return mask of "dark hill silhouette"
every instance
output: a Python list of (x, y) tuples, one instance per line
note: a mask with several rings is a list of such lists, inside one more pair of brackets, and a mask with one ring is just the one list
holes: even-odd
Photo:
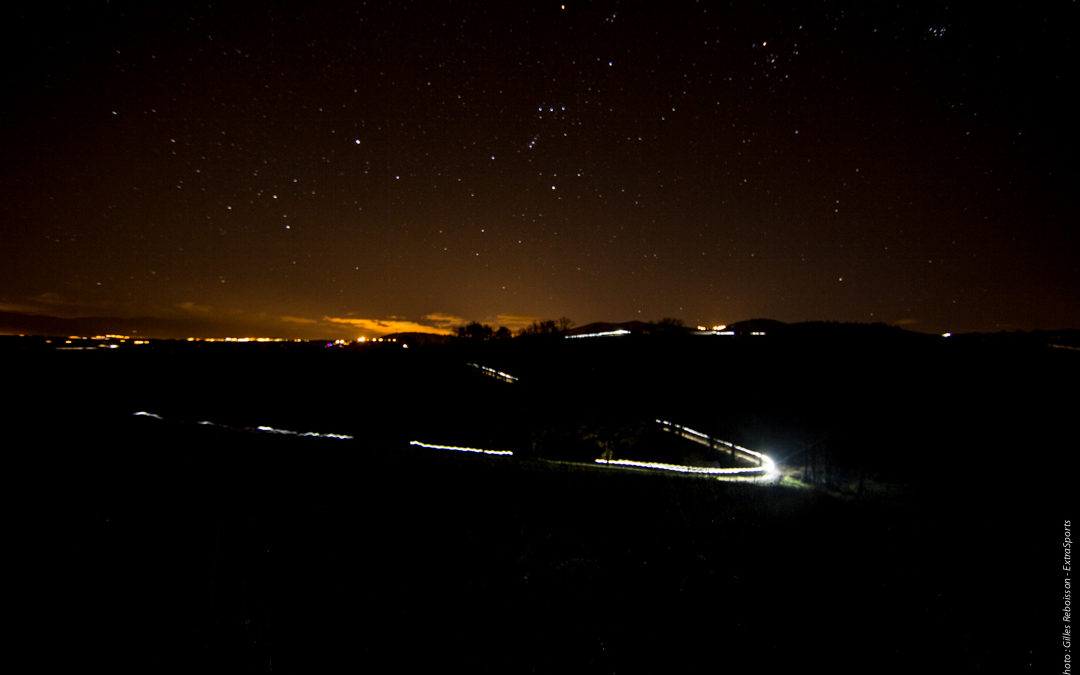
[[(324, 343), (238, 344), (167, 341), (93, 352), (18, 348), (34, 338), (0, 338), (6, 367), (9, 473), (18, 478), (7, 495), (18, 510), (12, 557), (27, 598), (13, 609), (44, 650), (63, 643), (80, 659), (182, 664), (189, 670), (268, 670), (269, 659), (340, 670), (332, 661), (401, 659), (422, 637), (434, 658), (479, 670), (587, 670), (707, 672), (721, 664), (739, 672), (761, 672), (764, 654), (831, 673), (912, 672), (932, 661), (944, 672), (974, 672), (971, 662), (1002, 664), (1001, 672), (1023, 672), (1058, 630), (1046, 608), (1047, 571), (1060, 566), (1060, 520), (1074, 472), (1072, 430), (1080, 365), (1068, 331), (945, 338), (880, 326), (757, 323), (769, 336), (456, 341), (407, 349), (328, 347)], [(674, 435), (655, 431), (658, 417), (770, 454), (787, 472), (821, 489), (747, 485), (595, 468), (595, 457), (682, 460)], [(415, 449), (412, 440), (514, 450), (512, 459)], [(202, 425), (203, 419), (249, 430), (259, 426), (352, 435), (352, 440), (311, 439)], [(992, 621), (972, 621), (972, 588), (993, 590)], [(514, 385), (480, 374), (470, 361), (514, 374)], [(816, 619), (788, 631), (782, 617), (791, 610)], [(882, 635), (902, 645), (882, 665)], [(596, 324), (578, 330), (612, 329), (633, 324)]]

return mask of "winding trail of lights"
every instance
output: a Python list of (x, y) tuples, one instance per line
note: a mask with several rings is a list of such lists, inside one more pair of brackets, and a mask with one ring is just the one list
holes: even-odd
[[(656, 420), (665, 430), (675, 433), (685, 438), (715, 450), (722, 446), (740, 457), (758, 465), (750, 467), (709, 467), (645, 461), (596, 459), (595, 464), (601, 467), (611, 467), (638, 468), (688, 474), (709, 476), (719, 480), (738, 481), (769, 482), (779, 477), (779, 473), (773, 460), (764, 454), (729, 442), (714, 438), (692, 429), (663, 420)], [(514, 455), (512, 451), (432, 444), (414, 440), (409, 445), (431, 449), (508, 456)], [(560, 462), (558, 463), (577, 464), (576, 462)]]
[(740, 458), (757, 464), (757, 467), (741, 468), (729, 468), (715, 469), (708, 472), (723, 475), (750, 477), (760, 480), (772, 480), (778, 477), (779, 473), (774, 461), (763, 453), (752, 450), (727, 441), (711, 437), (703, 433), (666, 420), (657, 419), (656, 421), (665, 430), (673, 433), (711, 449), (715, 449), (719, 446), (727, 448)]
[[(726, 448), (743, 459), (758, 464), (751, 467), (709, 467), (623, 459), (595, 459), (595, 465), (602, 467), (637, 468), (709, 476), (721, 480), (748, 480), (765, 482), (775, 480), (779, 474), (774, 461), (765, 454), (725, 441), (713, 438), (701, 432), (664, 420), (656, 419), (657, 423), (665, 430), (714, 450), (720, 447)], [(245, 431), (297, 437), (320, 438), (343, 440), (354, 440), (354, 436), (333, 433), (301, 432), (262, 425), (255, 427), (235, 427), (200, 419), (196, 424), (202, 426), (212, 426), (234, 431)], [(513, 450), (497, 450), (473, 447), (436, 444), (412, 440), (408, 445), (429, 449), (500, 456), (514, 456)], [(132, 415), (164, 421), (163, 416), (148, 411), (137, 411)]]
[(632, 460), (615, 460), (595, 459), (596, 464), (611, 466), (621, 466), (687, 473), (723, 476), (741, 476), (764, 477), (759, 475), (763, 471), (760, 467), (728, 468), (707, 467)]

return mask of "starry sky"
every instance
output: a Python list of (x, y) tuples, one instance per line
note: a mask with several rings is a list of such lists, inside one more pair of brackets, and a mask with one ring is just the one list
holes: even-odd
[(138, 331), (142, 319), (157, 318), (177, 334), (237, 331), (287, 337), (352, 337), (401, 330), (444, 330), (471, 319), (517, 328), (537, 318), (572, 317), (577, 323), (682, 318), (689, 326), (755, 318), (884, 322), (926, 332), (1080, 327), (1080, 239), (1076, 231), (1075, 111), (1077, 3), (739, 2), (132, 2), (88, 0), (21, 4), (4, 21), (5, 76), (0, 179), (0, 309), (11, 326), (28, 317), (114, 317), (117, 332)]

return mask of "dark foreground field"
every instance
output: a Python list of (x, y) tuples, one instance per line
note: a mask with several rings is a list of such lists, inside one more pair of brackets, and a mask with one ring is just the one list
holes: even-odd
[[(1060, 427), (1004, 424), (999, 410), (953, 412), (963, 422), (993, 412), (960, 460), (942, 461), (925, 480), (903, 481), (873, 462), (838, 477), (872, 473), (886, 489), (858, 494), (837, 482), (809, 488), (724, 484), (708, 480), (550, 464), (542, 441), (514, 458), (448, 454), (408, 447), (410, 434), (465, 436), (471, 424), (483, 440), (521, 447), (571, 428), (609, 429), (641, 412), (627, 400), (614, 411), (565, 381), (518, 396), (500, 382), (454, 369), (463, 354), (444, 350), (417, 367), (387, 356), (376, 363), (260, 355), (251, 365), (224, 359), (199, 372), (203, 358), (163, 352), (139, 362), (71, 361), (73, 355), (14, 353), (9, 363), (20, 402), (7, 421), (11, 580), (14, 643), (29, 649), (40, 667), (246, 672), (409, 671), (465, 667), (474, 672), (999, 672), (1042, 672), (1060, 665), (1060, 540), (1074, 452)], [(800, 463), (789, 439), (812, 433), (791, 405), (762, 397), (765, 387), (745, 383), (749, 403), (718, 393), (730, 412), (713, 423), (738, 441), (766, 432), (733, 419), (734, 413), (787, 419), (791, 426), (770, 436), (791, 465)], [(236, 420), (357, 434), (353, 441), (274, 436), (191, 424), (231, 412)], [(628, 362), (606, 365), (588, 356), (568, 369), (601, 377), (588, 386), (606, 391)], [(651, 356), (637, 362), (650, 377), (624, 376), (654, 390), (670, 368)], [(1050, 353), (1021, 363), (1046, 368), (1032, 377), (1077, 367)], [(742, 356), (703, 367), (744, 374), (763, 364)], [(699, 401), (676, 382), (651, 404)], [(553, 367), (536, 353), (518, 364), (520, 373)], [(482, 354), (508, 368), (514, 354), (496, 350)], [(166, 420), (131, 416), (132, 411), (156, 407)], [(909, 401), (885, 402), (908, 411), (921, 409)], [(927, 448), (911, 448), (912, 463), (923, 460)], [(1013, 410), (1036, 416), (1029, 401)], [(921, 426), (929, 449), (942, 452)], [(1017, 444), (1026, 428), (1033, 443)], [(836, 375), (847, 383), (855, 367)], [(407, 381), (390, 384), (390, 371)]]

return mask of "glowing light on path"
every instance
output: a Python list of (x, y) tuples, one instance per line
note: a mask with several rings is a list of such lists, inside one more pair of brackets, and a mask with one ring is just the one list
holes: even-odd
[(468, 447), (440, 445), (424, 443), (419, 441), (413, 440), (410, 445), (431, 449), (435, 449), (460, 452), (479, 453), (493, 455), (499, 455), (506, 456), (513, 455), (513, 452), (508, 450), (494, 450)]
[(517, 382), (518, 378), (502, 371), (475, 363), (469, 362), (468, 365), (479, 370), (485, 374), (496, 379), (509, 383)]
[(757, 463), (757, 467), (742, 467), (720, 468), (695, 466), (631, 460), (614, 460), (596, 459), (596, 463), (601, 465), (622, 466), (715, 476), (721, 479), (746, 479), (764, 481), (773, 480), (778, 474), (775, 463), (765, 454), (725, 441), (713, 438), (701, 432), (664, 420), (659, 419), (655, 420), (667, 431), (678, 434), (684, 438), (713, 449), (724, 447), (746, 460)]
[(632, 460), (614, 460), (596, 459), (595, 463), (603, 465), (624, 466), (687, 473), (726, 476), (749, 475), (759, 477), (763, 470), (759, 467), (731, 468), (725, 468), (707, 467)]
[[(736, 480), (769, 481), (779, 475), (775, 463), (765, 454), (725, 441), (713, 438), (701, 432), (664, 420), (656, 419), (665, 430), (712, 449), (725, 448), (747, 460), (759, 464), (753, 467), (707, 467), (645, 461), (596, 459), (595, 464), (606, 467), (621, 467), (651, 469), (679, 473), (711, 476), (721, 480)], [(203, 426), (213, 426), (235, 431), (253, 431), (286, 436), (354, 440), (353, 436), (333, 433), (303, 432), (277, 428), (266, 425), (238, 428), (201, 419), (196, 424)], [(429, 449), (501, 456), (511, 456), (515, 453), (510, 450), (498, 450), (473, 447), (435, 444), (412, 440), (409, 445)], [(145, 411), (137, 411), (132, 416), (147, 417), (158, 420), (164, 420), (163, 416)]]
[[(342, 440), (354, 440), (353, 436), (343, 434), (311, 432), (301, 432), (284, 429), (280, 429), (268, 426), (259, 426), (254, 428), (246, 427), (237, 428), (226, 425), (205, 420), (201, 420), (195, 423), (200, 426), (213, 426), (235, 431), (255, 431), (283, 435), (302, 437), (327, 438)], [(158, 420), (164, 420), (164, 416), (144, 411), (133, 412), (133, 416), (138, 416), (149, 417)]]
[(259, 426), (255, 429), (262, 432), (284, 435), (306, 437), (331, 438), (346, 440), (353, 440), (352, 436), (341, 434), (310, 432), (300, 432), (283, 429), (279, 429), (267, 426)]

